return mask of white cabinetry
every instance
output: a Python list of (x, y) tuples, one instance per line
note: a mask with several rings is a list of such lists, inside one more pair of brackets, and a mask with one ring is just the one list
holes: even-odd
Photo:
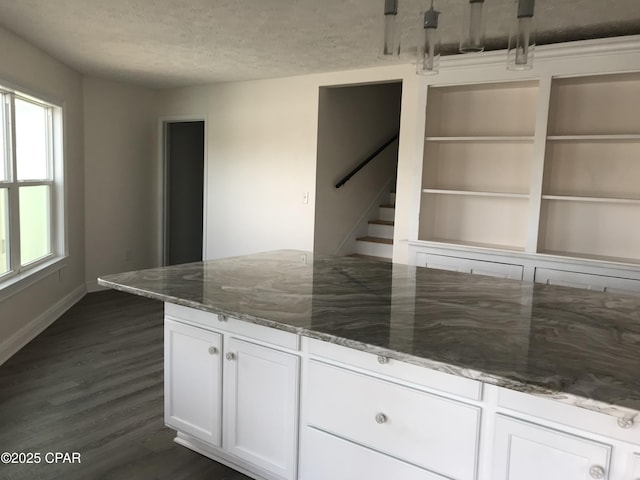
[(224, 408), (225, 412), (224, 423), (226, 449), (229, 453), (257, 465), (286, 479), (294, 479), (294, 468), (296, 459), (297, 429), (297, 411), (298, 369), (299, 357), (235, 338), (231, 338), (225, 343)]
[(612, 293), (627, 294), (632, 294), (636, 295), (640, 294), (640, 280), (636, 280), (602, 275), (597, 275), (559, 270), (542, 268), (536, 268), (535, 275), (535, 282), (553, 285), (568, 286)]
[(611, 415), (496, 386), (315, 339), (305, 338), (301, 350), (298, 335), (167, 303), (165, 323), (165, 416), (167, 425), (178, 430), (177, 442), (259, 480), (385, 480), (392, 477), (407, 480), (548, 480), (640, 480), (640, 424), (633, 415), (619, 419)]
[[(336, 352), (334, 363), (328, 358), (310, 359), (306, 364), (305, 379), (304, 406), (300, 479), (341, 478), (403, 478), (472, 480), (476, 478), (481, 409), (477, 406), (441, 394), (447, 390), (447, 378), (433, 387), (438, 391), (426, 391), (416, 384), (409, 384), (384, 375), (402, 369), (401, 363), (380, 357), (377, 364), (375, 355), (356, 352), (334, 346), (330, 349), (314, 348), (319, 342), (312, 340), (310, 350)], [(477, 389), (475, 381), (467, 380), (468, 386), (453, 382), (456, 391), (470, 393)], [(405, 378), (413, 378), (413, 369), (409, 367)], [(361, 371), (356, 365), (366, 365), (367, 371)], [(372, 362), (366, 362), (365, 357), (371, 357)]]
[[(272, 480), (292, 480), (296, 479), (299, 367), (299, 355), (285, 351), (281, 347), (297, 348), (298, 340), (296, 335), (192, 309), (166, 304), (165, 331), (165, 423), (177, 430), (179, 443), (259, 479)], [(273, 341), (275, 345), (261, 345), (266, 339)]]
[(221, 446), (221, 385), (222, 377), (221, 362), (222, 338), (220, 334), (183, 324), (167, 319), (165, 323), (165, 423), (171, 427), (189, 434), (214, 446)]
[[(513, 263), (524, 266), (523, 279), (537, 281), (557, 280), (566, 285), (624, 293), (640, 293), (640, 136), (640, 68), (637, 53), (628, 53), (598, 72), (600, 62), (587, 50), (574, 49), (568, 62), (558, 61), (564, 54), (546, 64), (544, 60), (522, 80), (512, 81), (513, 75), (488, 68), (474, 80), (456, 71), (428, 79), (425, 110), (425, 135), (420, 192), (415, 190), (414, 228), (410, 235), (409, 259), (412, 263), (420, 260), (416, 252), (461, 257), (455, 268), (460, 271), (468, 271), (467, 262), (492, 256), (497, 264)], [(625, 285), (599, 285), (593, 274), (626, 279)], [(539, 268), (568, 273), (565, 280), (558, 274), (543, 280), (544, 272), (535, 272)]]
[(303, 433), (303, 445), (307, 454), (301, 464), (300, 480), (388, 480), (392, 479), (405, 480), (447, 480), (446, 478), (429, 472), (410, 464), (324, 432), (308, 426)]
[(493, 448), (493, 470), (492, 479), (497, 480), (573, 480), (604, 479), (608, 478), (609, 461), (612, 447), (594, 441), (508, 417), (498, 415), (495, 424), (495, 438)]
[(307, 424), (353, 442), (387, 454), (430, 471), (461, 480), (470, 480), (475, 477), (477, 442), (480, 413), (479, 408), (338, 367), (311, 360), (308, 367), (307, 414)]
[(430, 268), (489, 276), (513, 279), (522, 280), (523, 276), (523, 266), (497, 262), (493, 262), (442, 255), (437, 255), (420, 252), (416, 254), (416, 265)]

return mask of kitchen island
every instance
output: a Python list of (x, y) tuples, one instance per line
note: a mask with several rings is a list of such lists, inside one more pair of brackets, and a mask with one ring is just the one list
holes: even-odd
[(542, 478), (564, 480), (595, 478), (634, 480), (640, 476), (640, 298), (550, 286), (343, 257), (322, 256), (300, 251), (281, 251), (105, 276), (99, 284), (165, 302), (165, 415), (167, 424), (178, 430), (178, 442), (259, 479), (377, 478), (486, 480)]

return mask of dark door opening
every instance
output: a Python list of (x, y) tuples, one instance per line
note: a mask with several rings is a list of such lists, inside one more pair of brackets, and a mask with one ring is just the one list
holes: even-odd
[(204, 121), (182, 121), (178, 122), (166, 122), (165, 127), (165, 196), (164, 265), (170, 265), (201, 261), (203, 254), (204, 170)]

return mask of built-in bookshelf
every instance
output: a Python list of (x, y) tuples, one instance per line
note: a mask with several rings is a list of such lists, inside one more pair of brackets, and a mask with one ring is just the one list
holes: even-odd
[[(640, 35), (544, 47), (545, 54), (537, 58), (533, 70), (521, 72), (506, 71), (494, 55), (475, 57), (453, 56), (438, 76), (424, 78), (420, 99), (424, 98), (424, 138), (422, 163), (416, 165), (421, 175), (415, 181), (413, 212), (408, 251), (410, 264), (525, 280), (554, 285), (576, 286), (609, 292), (640, 294)], [(410, 172), (404, 171), (405, 183)]]
[(457, 86), (430, 87), (428, 92), (421, 204), (419, 224), (419, 240), (451, 243), (456, 245), (485, 246), (518, 251), (524, 250), (526, 242), (527, 217), (537, 102), (538, 83), (530, 81)]
[(538, 252), (597, 259), (640, 263), (640, 73), (629, 73), (595, 76), (554, 79), (551, 88), (538, 247)]

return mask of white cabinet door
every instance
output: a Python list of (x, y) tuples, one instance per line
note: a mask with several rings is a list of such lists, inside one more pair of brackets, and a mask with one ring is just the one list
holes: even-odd
[(534, 281), (536, 282), (551, 285), (567, 286), (611, 293), (623, 294), (640, 295), (640, 281), (635, 280), (602, 275), (598, 275), (575, 272), (542, 268), (536, 268)]
[(191, 435), (213, 446), (220, 446), (221, 432), (221, 338), (219, 334), (165, 319), (165, 422), (168, 426)]
[(301, 466), (298, 480), (305, 480), (433, 480), (446, 480), (445, 478), (394, 458), (347, 441), (337, 437), (310, 427), (306, 427), (302, 436)]
[(522, 421), (498, 415), (496, 419), (493, 459), (492, 480), (574, 480), (607, 479), (611, 449), (608, 445)]
[(297, 434), (298, 386), (299, 357), (234, 338), (228, 338), (225, 345), (224, 388), (224, 406), (225, 410), (224, 427), (225, 449), (230, 453), (270, 472), (284, 479), (293, 479), (295, 474)]
[(437, 255), (420, 252), (416, 254), (416, 265), (429, 268), (468, 273), (503, 278), (523, 280), (523, 266), (519, 265), (470, 259), (441, 255)]

